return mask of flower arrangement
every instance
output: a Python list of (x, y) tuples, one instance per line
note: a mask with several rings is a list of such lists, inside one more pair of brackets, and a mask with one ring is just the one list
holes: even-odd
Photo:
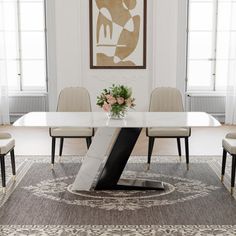
[(103, 109), (103, 110), (109, 114), (111, 118), (123, 118), (128, 108), (134, 108), (135, 104), (134, 103), (135, 99), (131, 97), (132, 93), (132, 92), (131, 88), (129, 88), (123, 85), (115, 85), (113, 84), (112, 86), (108, 88), (103, 90), (100, 96), (97, 97), (97, 103), (95, 103)]

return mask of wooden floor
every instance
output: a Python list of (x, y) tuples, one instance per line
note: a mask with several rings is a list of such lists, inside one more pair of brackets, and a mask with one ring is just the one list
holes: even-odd
[[(50, 155), (51, 149), (51, 139), (49, 135), (48, 129), (42, 128), (24, 128), (8, 126), (2, 126), (0, 131), (6, 131), (12, 134), (16, 141), (15, 151), (17, 155)], [(224, 126), (216, 128), (192, 128), (192, 134), (190, 138), (190, 155), (222, 155), (222, 148), (221, 144), (222, 140), (226, 133), (231, 132), (236, 132), (236, 126)], [(156, 155), (177, 155), (177, 143), (175, 139), (158, 139), (155, 143), (153, 154)], [(86, 152), (86, 144), (85, 139), (65, 139), (64, 145), (64, 149), (63, 154), (68, 155), (84, 155)], [(133, 155), (147, 155), (148, 140), (145, 134), (145, 129), (141, 134), (133, 152)], [(182, 141), (183, 152), (184, 154), (184, 144)], [(57, 151), (58, 154), (58, 148)]]

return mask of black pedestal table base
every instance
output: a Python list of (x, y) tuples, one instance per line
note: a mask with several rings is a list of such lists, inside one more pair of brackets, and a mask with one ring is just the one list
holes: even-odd
[(120, 178), (129, 158), (139, 136), (141, 132), (142, 128), (122, 128), (113, 146), (109, 156), (105, 165), (99, 177), (96, 185), (94, 190), (164, 190), (164, 186), (162, 182), (142, 180), (120, 179)]

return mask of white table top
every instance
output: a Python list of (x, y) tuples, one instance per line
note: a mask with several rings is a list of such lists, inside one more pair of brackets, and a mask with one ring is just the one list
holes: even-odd
[(19, 119), (13, 124), (14, 126), (33, 127), (118, 127), (175, 127), (215, 127), (220, 126), (219, 122), (209, 114), (202, 112), (129, 112), (126, 117), (122, 120), (118, 120), (108, 119), (107, 114), (103, 112), (32, 112), (23, 116)]

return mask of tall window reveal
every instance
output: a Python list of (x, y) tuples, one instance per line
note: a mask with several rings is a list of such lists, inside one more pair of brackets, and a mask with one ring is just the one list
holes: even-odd
[[(188, 45), (187, 88), (188, 91), (222, 91), (226, 89), (229, 57), (229, 45), (231, 36), (236, 33), (236, 27), (232, 27), (230, 18), (232, 14), (232, 11), (236, 11), (236, 1), (222, 0), (189, 0), (189, 16), (188, 39)], [(232, 28), (234, 32), (232, 32)]]
[(4, 24), (1, 24), (2, 28), (0, 29), (0, 33), (4, 34), (6, 45), (5, 44), (6, 52), (5, 56), (7, 63), (7, 75), (9, 90), (12, 91), (46, 91), (46, 53), (45, 30), (45, 6), (44, 0), (0, 0), (3, 4), (4, 8)]
[(121, 68), (136, 68), (134, 69), (142, 68), (146, 68), (146, 0), (90, 0), (90, 68), (114, 68), (116, 69)]

